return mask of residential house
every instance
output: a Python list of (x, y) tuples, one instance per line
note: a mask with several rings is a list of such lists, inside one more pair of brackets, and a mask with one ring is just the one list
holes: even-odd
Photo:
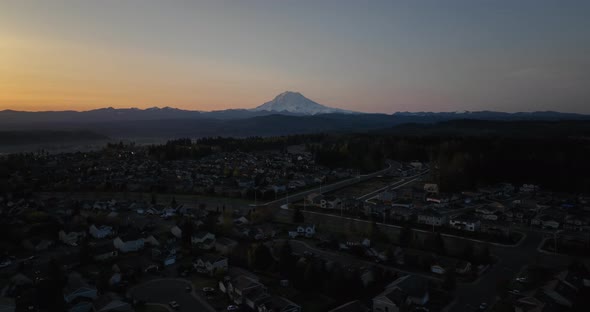
[(229, 238), (222, 237), (218, 239), (216, 239), (215, 246), (215, 250), (221, 254), (226, 256), (232, 253), (234, 249), (238, 244), (236, 241)]
[(466, 274), (470, 272), (472, 267), (471, 263), (467, 261), (460, 260), (443, 257), (440, 257), (435, 260), (435, 263), (431, 265), (431, 272), (438, 274), (443, 275), (450, 270), (454, 270), (458, 274)]
[(479, 207), (475, 209), (476, 214), (481, 218), (485, 220), (498, 220), (498, 214), (500, 213), (498, 209), (494, 207), (488, 205), (483, 207)]
[(254, 291), (260, 289), (266, 289), (264, 285), (257, 281), (258, 280), (246, 275), (240, 275), (236, 277), (222, 282), (221, 281), (219, 287), (221, 291), (226, 293), (234, 303), (239, 305), (244, 303), (244, 296), (249, 292)]
[(390, 209), (390, 218), (393, 220), (404, 222), (408, 221), (413, 218), (415, 212), (411, 209), (406, 207), (394, 206)]
[(317, 206), (321, 206), (321, 203), (324, 198), (324, 196), (318, 193), (313, 193), (306, 196), (305, 201), (306, 199), (305, 204), (310, 205)]
[(316, 228), (314, 224), (310, 224), (312, 225), (301, 225), (297, 227), (297, 232), (299, 236), (303, 236), (308, 238), (312, 238), (316, 233)]
[(428, 281), (425, 279), (418, 276), (408, 275), (399, 278), (386, 287), (385, 291), (373, 298), (373, 312), (399, 312), (401, 307), (410, 305), (417, 306), (424, 306), (429, 300)]
[(85, 237), (87, 233), (81, 232), (71, 232), (67, 233), (63, 230), (60, 230), (58, 234), (59, 240), (65, 244), (71, 246), (77, 246), (78, 242), (80, 239)]
[(215, 240), (216, 242), (215, 234), (209, 232), (203, 231), (199, 231), (191, 236), (191, 243), (192, 245), (204, 250), (211, 250), (214, 246), (215, 248)]
[(261, 304), (258, 308), (258, 312), (301, 312), (301, 307), (289, 300), (283, 297), (273, 296), (271, 299)]
[(462, 214), (460, 215), (450, 219), (449, 221), (449, 225), (454, 228), (456, 229), (468, 231), (473, 232), (478, 231), (481, 225), (481, 223), (479, 219), (474, 216), (470, 214)]
[(426, 183), (424, 186), (424, 190), (429, 193), (435, 193), (435, 194), (439, 193), (439, 188), (438, 184), (432, 183)]
[(417, 214), (417, 222), (421, 224), (423, 224), (435, 226), (441, 226), (445, 224), (447, 219), (445, 216), (439, 213), (433, 209), (427, 209)]
[(113, 243), (115, 247), (122, 253), (135, 252), (140, 250), (144, 248), (145, 243), (145, 239), (139, 234), (128, 234), (123, 236), (119, 236), (114, 239)]
[(227, 272), (228, 268), (228, 259), (225, 257), (214, 255), (206, 255), (208, 254), (197, 257), (193, 264), (194, 268), (201, 273), (205, 273), (210, 275), (214, 275)]
[(176, 263), (177, 255), (176, 248), (172, 246), (167, 246), (163, 248), (156, 248), (152, 249), (152, 259), (165, 267)]
[(335, 209), (340, 207), (342, 202), (339, 198), (333, 197), (324, 197), (320, 202), (320, 207), (324, 209)]
[(67, 283), (63, 291), (64, 295), (64, 300), (67, 306), (68, 312), (87, 312), (91, 310), (93, 300), (97, 298), (97, 291), (96, 287), (92, 286), (85, 282), (80, 274), (76, 272), (73, 272), (68, 275)]
[(568, 214), (565, 218), (563, 224), (563, 228), (567, 230), (580, 232), (584, 231), (588, 232), (590, 229), (590, 219), (588, 216), (581, 214)]
[(96, 225), (92, 224), (89, 229), (89, 234), (93, 237), (97, 239), (105, 238), (111, 236), (113, 233), (113, 228), (109, 226), (104, 226), (104, 225), (97, 227)]
[(244, 295), (243, 300), (245, 305), (249, 307), (252, 311), (257, 311), (258, 307), (272, 298), (266, 291), (266, 290), (262, 288), (258, 288), (256, 289), (248, 292)]
[(128, 303), (123, 301), (121, 298), (114, 294), (109, 293), (101, 296), (96, 299), (93, 304), (92, 312), (132, 312), (133, 310), (132, 306)]

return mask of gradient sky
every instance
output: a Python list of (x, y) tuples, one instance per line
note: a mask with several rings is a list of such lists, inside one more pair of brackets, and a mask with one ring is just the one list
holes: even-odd
[(325, 105), (367, 112), (482, 110), (519, 111), (551, 110), (590, 113), (590, 1), (497, 0), (391, 1), (306, 0), (174, 1), (150, 0), (48, 1), (0, 0), (0, 109), (35, 110), (83, 110), (101, 107), (140, 107), (167, 106), (199, 110), (255, 107), (286, 90), (299, 91), (309, 98)]

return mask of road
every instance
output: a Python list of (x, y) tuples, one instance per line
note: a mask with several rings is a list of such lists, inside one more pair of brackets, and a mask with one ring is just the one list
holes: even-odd
[(402, 167), (400, 163), (393, 161), (388, 161), (388, 167), (382, 170), (374, 172), (369, 174), (356, 176), (357, 177), (341, 181), (331, 184), (312, 189), (294, 194), (289, 194), (285, 197), (276, 200), (261, 204), (250, 206), (255, 206), (260, 207), (265, 206), (282, 205), (298, 201), (303, 200), (305, 196), (315, 193), (321, 192), (324, 193), (333, 191), (368, 180), (387, 173), (392, 170), (396, 170), (397, 168)]
[(411, 177), (401, 179), (401, 180), (389, 185), (379, 189), (366, 194), (356, 199), (361, 200), (369, 200), (376, 197), (377, 195), (386, 190), (392, 188), (392, 189), (396, 189), (406, 185), (415, 181), (417, 178), (426, 174), (430, 171), (429, 170), (425, 170), (425, 171)]
[(477, 309), (482, 302), (486, 302), (489, 306), (497, 300), (498, 292), (498, 283), (502, 281), (509, 280), (515, 277), (526, 265), (533, 264), (545, 265), (555, 267), (566, 266), (572, 261), (572, 257), (561, 255), (541, 253), (537, 249), (543, 239), (543, 234), (538, 232), (529, 232), (522, 242), (517, 247), (511, 247), (491, 246), (491, 252), (499, 260), (481, 278), (472, 283), (458, 284), (456, 291), (455, 303), (447, 311), (454, 312), (473, 311)]
[[(347, 265), (351, 265), (359, 267), (364, 266), (378, 267), (384, 270), (397, 273), (417, 275), (432, 280), (440, 280), (440, 279), (431, 275), (417, 272), (412, 272), (399, 269), (391, 266), (380, 264), (374, 262), (361, 259), (352, 255), (340, 252), (322, 250), (310, 245), (306, 242), (297, 240), (290, 240), (291, 246), (294, 254), (302, 255), (306, 251), (314, 253), (323, 259), (338, 262)], [(284, 240), (281, 239), (274, 241), (280, 244), (284, 243)]]
[[(138, 285), (132, 288), (128, 293), (134, 298), (143, 301), (147, 303), (151, 303), (168, 306), (169, 302), (174, 300), (180, 305), (179, 312), (192, 312), (196, 311), (211, 312), (217, 311), (211, 307), (204, 299), (197, 295), (196, 291), (190, 282), (182, 279), (155, 279)], [(185, 288), (190, 285), (192, 288), (192, 292), (187, 292)]]

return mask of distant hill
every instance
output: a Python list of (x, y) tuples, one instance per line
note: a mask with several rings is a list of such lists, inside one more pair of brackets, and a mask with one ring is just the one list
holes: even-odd
[(406, 123), (385, 129), (374, 130), (373, 133), (396, 135), (397, 136), (425, 136), (448, 137), (457, 137), (459, 136), (470, 137), (484, 136), (522, 138), (557, 138), (574, 137), (590, 139), (590, 120), (520, 120), (502, 121), (486, 120), (462, 119), (432, 123)]
[(0, 145), (5, 146), (27, 145), (53, 143), (64, 143), (87, 142), (109, 140), (107, 136), (89, 131), (63, 131), (41, 130), (31, 130), (29, 131), (0, 131)]

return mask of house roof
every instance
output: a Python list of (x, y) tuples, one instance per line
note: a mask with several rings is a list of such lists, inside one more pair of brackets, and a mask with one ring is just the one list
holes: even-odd
[(237, 242), (236, 241), (229, 238), (222, 237), (222, 238), (217, 239), (216, 242), (218, 244), (226, 246), (229, 246), (237, 244)]
[(101, 296), (95, 299), (93, 306), (94, 311), (98, 312), (107, 311), (132, 311), (131, 307), (128, 303), (124, 302), (117, 296), (113, 294), (109, 293)]
[(226, 259), (226, 258), (221, 256), (209, 254), (206, 254), (199, 257), (203, 262), (215, 263)]
[(232, 284), (234, 288), (242, 290), (255, 287), (260, 287), (264, 286), (257, 281), (249, 277), (244, 275), (241, 275), (237, 277), (232, 281)]
[(81, 288), (90, 288), (90, 287), (79, 273), (75, 272), (71, 272), (68, 276), (67, 279), (68, 277), (67, 283), (64, 289), (64, 294), (69, 294), (74, 292), (80, 289)]
[(267, 301), (263, 304), (268, 310), (275, 311), (281, 311), (285, 308), (289, 306), (297, 306), (296, 304), (289, 300), (283, 297), (273, 296)]
[(210, 234), (209, 232), (205, 231), (198, 231), (198, 232), (192, 235), (192, 237), (200, 239), (204, 239), (208, 234)]
[(409, 296), (419, 298), (425, 296), (428, 292), (428, 280), (418, 276), (411, 275), (407, 275), (399, 278), (395, 281), (386, 287), (389, 288), (397, 288), (401, 290), (401, 291)]

